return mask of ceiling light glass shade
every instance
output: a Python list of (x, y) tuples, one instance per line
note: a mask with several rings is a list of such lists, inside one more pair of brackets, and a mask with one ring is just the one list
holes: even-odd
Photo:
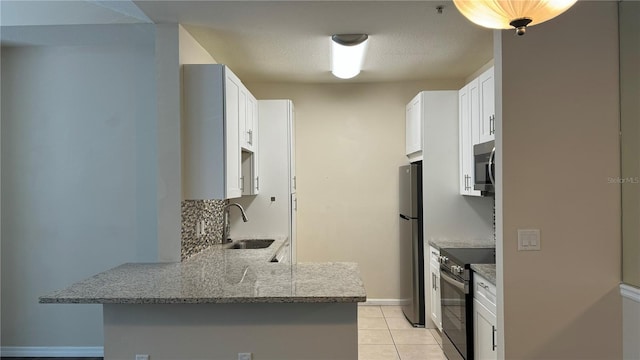
[(331, 38), (331, 70), (334, 76), (343, 79), (349, 79), (355, 77), (360, 73), (363, 63), (368, 44), (368, 35), (364, 34), (350, 34), (348, 35), (333, 35)]
[(497, 29), (508, 29), (514, 27), (516, 28), (518, 35), (523, 35), (527, 25), (532, 26), (549, 20), (561, 14), (575, 4), (577, 0), (453, 0), (455, 5), (462, 14), (471, 21), (483, 27)]

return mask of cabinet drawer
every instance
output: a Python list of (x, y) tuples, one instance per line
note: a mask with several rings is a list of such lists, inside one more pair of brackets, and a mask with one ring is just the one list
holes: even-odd
[(429, 253), (430, 263), (434, 265), (439, 265), (439, 250), (433, 247), (430, 247), (429, 249)]
[(484, 305), (487, 309), (496, 314), (496, 287), (483, 277), (475, 272), (474, 277), (474, 298)]

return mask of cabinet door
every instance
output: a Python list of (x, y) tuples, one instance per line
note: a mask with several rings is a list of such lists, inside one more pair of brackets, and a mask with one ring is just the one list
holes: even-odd
[(419, 94), (412, 99), (410, 103), (406, 105), (406, 131), (405, 135), (406, 149), (406, 156), (422, 151), (422, 134), (421, 111), (421, 94)]
[(238, 93), (238, 130), (240, 147), (246, 150), (247, 146), (247, 135), (246, 137), (247, 129), (247, 123), (248, 113), (247, 109), (248, 99), (248, 92), (244, 85), (240, 83)]
[(474, 121), (473, 110), (478, 108), (478, 89), (477, 80), (468, 84), (459, 91), (459, 191), (461, 195), (481, 196), (480, 191), (473, 190), (474, 182), (474, 166), (473, 149), (474, 139), (478, 137), (474, 135)]
[(495, 139), (495, 99), (494, 68), (491, 68), (478, 77), (479, 91), (479, 95), (480, 99), (479, 103), (480, 107), (479, 112), (479, 143), (490, 141)]
[(226, 194), (225, 198), (236, 198), (242, 196), (241, 167), (241, 150), (239, 140), (240, 95), (240, 90), (242, 87), (240, 80), (226, 67), (225, 72), (225, 146), (226, 153), (225, 156), (226, 182), (225, 186), (226, 190)]
[(257, 111), (257, 103), (255, 97), (242, 85), (240, 92), (240, 139), (241, 147), (246, 150), (251, 152), (255, 152), (255, 136), (254, 132), (256, 127), (255, 123), (255, 119)]
[(291, 193), (295, 193), (297, 190), (296, 163), (296, 151), (295, 120), (295, 114), (293, 105), (289, 100), (288, 105), (288, 135), (290, 140), (289, 145), (289, 157), (290, 179), (290, 189)]
[(249, 107), (251, 110), (252, 126), (251, 130), (249, 134), (250, 143), (252, 147), (254, 155), (253, 156), (253, 187), (252, 194), (257, 195), (259, 192), (260, 171), (259, 164), (259, 122), (258, 105), (257, 101), (253, 95), (249, 93)]
[(475, 359), (482, 360), (492, 360), (497, 359), (496, 343), (497, 339), (496, 326), (496, 315), (492, 313), (483, 305), (479, 301), (474, 299), (473, 322), (474, 320), (474, 347)]
[(440, 275), (439, 264), (434, 264), (433, 261), (430, 265), (430, 277), (431, 281), (430, 292), (430, 299), (431, 309), (430, 314), (432, 319), (440, 331), (442, 331), (441, 308), (440, 281)]

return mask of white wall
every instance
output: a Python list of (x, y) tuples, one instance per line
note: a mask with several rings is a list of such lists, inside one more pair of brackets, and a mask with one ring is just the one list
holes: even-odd
[(405, 153), (405, 106), (420, 90), (439, 89), (459, 89), (463, 82), (444, 83), (409, 82), (401, 83), (359, 84), (270, 84), (248, 83), (247, 87), (259, 99), (292, 99), (295, 107), (296, 137), (296, 165), (298, 208), (297, 239), (298, 243), (297, 258), (299, 262), (326, 261), (353, 261), (359, 264), (369, 299), (400, 299), (399, 281), (398, 166), (408, 163)]
[[(504, 319), (505, 359), (618, 359), (622, 357), (622, 305), (618, 287), (621, 267), (620, 216), (620, 185), (608, 183), (608, 178), (618, 176), (620, 168), (619, 144), (618, 43), (617, 2), (581, 1), (564, 14), (546, 23), (531, 27), (525, 36), (517, 37), (506, 31), (501, 34), (501, 61), (496, 60), (496, 71), (501, 72), (502, 112), (498, 111), (498, 135), (503, 140), (500, 152), (502, 163), (501, 173), (503, 228), (502, 244), (503, 260), (502, 276)], [(517, 252), (517, 229), (541, 229), (541, 251)]]
[(158, 261), (170, 262), (175, 261), (180, 261), (181, 247), (180, 237), (181, 225), (181, 149), (180, 128), (181, 106), (179, 29), (178, 24), (157, 24), (156, 28), (155, 49), (155, 69), (157, 89), (157, 164), (157, 198), (158, 204), (157, 211)]
[[(94, 45), (2, 48), (2, 193), (2, 346), (100, 346), (102, 342), (102, 313), (100, 305), (38, 305), (38, 296), (125, 262), (157, 260), (156, 197), (156, 98), (154, 56), (154, 25), (126, 25), (125, 32), (121, 26), (75, 27), (78, 32), (96, 31), (96, 39), (105, 40)], [(57, 32), (57, 27), (42, 27), (43, 33), (51, 34)], [(59, 39), (72, 41), (73, 37)]]

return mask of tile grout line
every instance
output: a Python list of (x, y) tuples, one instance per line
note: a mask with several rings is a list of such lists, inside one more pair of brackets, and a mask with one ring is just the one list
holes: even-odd
[(397, 356), (398, 360), (402, 360), (400, 353), (397, 346), (396, 341), (391, 330), (387, 321), (387, 317), (382, 310), (382, 308), (381, 307), (381, 311), (383, 315), (388, 330), (392, 339)]

